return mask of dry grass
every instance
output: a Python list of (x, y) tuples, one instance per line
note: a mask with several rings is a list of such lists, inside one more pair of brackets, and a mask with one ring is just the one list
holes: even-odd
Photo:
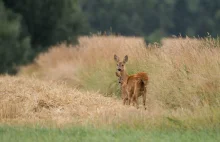
[[(193, 39), (185, 38), (165, 39), (160, 46), (156, 44), (146, 46), (142, 38), (113, 36), (94, 36), (90, 37), (81, 37), (79, 40), (79, 45), (72, 47), (68, 47), (64, 44), (53, 47), (46, 53), (39, 55), (34, 64), (22, 68), (20, 72), (20, 76), (27, 75), (38, 78), (47, 82), (47, 80), (59, 82), (65, 82), (66, 86), (95, 92), (97, 91), (105, 95), (119, 94), (119, 86), (114, 72), (116, 66), (113, 59), (113, 55), (117, 54), (120, 58), (127, 54), (129, 57), (127, 68), (129, 74), (144, 71), (149, 74), (148, 98), (148, 112), (142, 112), (142, 110), (135, 110), (131, 107), (128, 108), (121, 105), (121, 101), (115, 99), (102, 97), (102, 99), (94, 102), (101, 103), (99, 107), (104, 108), (93, 114), (96, 114), (89, 117), (93, 117), (92, 121), (102, 122), (106, 124), (118, 122), (117, 124), (121, 124), (125, 122), (133, 125), (144, 122), (150, 125), (152, 124), (156, 125), (163, 121), (164, 117), (170, 122), (176, 119), (181, 121), (190, 120), (184, 123), (188, 126), (201, 125), (207, 126), (213, 124), (213, 126), (218, 123), (220, 114), (218, 109), (220, 105), (220, 47), (217, 41), (211, 38), (203, 39)], [(105, 103), (97, 102), (104, 98), (112, 102), (105, 107)], [(57, 96), (62, 95), (63, 90), (58, 88), (57, 92)], [(96, 92), (94, 98), (101, 95)], [(87, 96), (94, 93), (89, 92)], [(80, 109), (78, 113), (82, 111)]]
[[(119, 84), (115, 84), (113, 78), (115, 70), (113, 69), (115, 65), (113, 60), (113, 56), (116, 52), (119, 56), (124, 56), (125, 53), (128, 53), (130, 59), (129, 63), (136, 63), (131, 59), (138, 58), (136, 54), (132, 53), (137, 51), (136, 49), (141, 47), (142, 50), (144, 50), (145, 44), (143, 38), (130, 37), (130, 38), (110, 36), (108, 37), (92, 36), (94, 37), (80, 37), (78, 46), (70, 46), (68, 47), (64, 44), (59, 45), (51, 48), (47, 53), (40, 54), (38, 58), (35, 61), (35, 63), (21, 68), (20, 74), (27, 75), (27, 74), (45, 80), (64, 81), (71, 86), (74, 86), (78, 88), (82, 88), (96, 91), (101, 89), (101, 93), (110, 94), (114, 93), (115, 87)], [(99, 78), (102, 78), (103, 82), (108, 82), (108, 84), (104, 83), (101, 87)], [(146, 53), (138, 49), (139, 54)], [(98, 74), (100, 76), (95, 76)], [(111, 82), (109, 85), (109, 80)], [(96, 80), (96, 82), (93, 81)]]
[(76, 89), (67, 87), (65, 83), (55, 83), (51, 81), (41, 81), (35, 78), (20, 77), (0, 76), (0, 105), (1, 103), (0, 112), (0, 123), (15, 124), (34, 124), (62, 126), (69, 124), (99, 124), (99, 125), (118, 124), (122, 122), (129, 123), (130, 125), (134, 125), (133, 122), (137, 120), (145, 120), (150, 118), (150, 116), (156, 117), (155, 112), (153, 112), (138, 110), (132, 107), (123, 106), (121, 101), (115, 98), (105, 97), (98, 93), (85, 92), (81, 92)]

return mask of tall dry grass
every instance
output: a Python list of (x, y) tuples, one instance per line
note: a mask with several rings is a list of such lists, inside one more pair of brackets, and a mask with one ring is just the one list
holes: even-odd
[(151, 112), (150, 111), (138, 110), (133, 107), (123, 106), (120, 100), (116, 98), (109, 97), (105, 97), (99, 93), (93, 93), (84, 91), (80, 91), (76, 89), (68, 87), (65, 83), (59, 83), (51, 81), (46, 81), (40, 80), (36, 78), (24, 77), (0, 76), (0, 124), (8, 124), (12, 125), (23, 124), (46, 126), (52, 126), (61, 127), (73, 125), (92, 125), (97, 127), (102, 126), (111, 126), (118, 127), (125, 124), (128, 126), (135, 127), (137, 123), (147, 121), (148, 119), (151, 120), (152, 124), (155, 123), (155, 119), (163, 114), (159, 110)]
[(125, 53), (128, 53), (130, 62), (128, 63), (135, 63), (135, 60), (131, 59), (138, 55), (132, 53), (137, 51), (140, 53), (145, 53), (141, 51), (136, 49), (141, 47), (143, 51), (145, 47), (144, 40), (140, 38), (130, 37), (130, 38), (110, 36), (108, 37), (92, 36), (94, 37), (80, 37), (78, 46), (67, 46), (63, 44), (53, 47), (46, 53), (40, 54), (35, 61), (35, 63), (28, 66), (22, 67), (20, 74), (25, 75), (32, 75), (37, 77), (43, 79), (47, 80), (64, 81), (73, 86), (77, 86), (77, 87), (96, 91), (101, 89), (101, 93), (110, 94), (114, 93), (115, 87), (119, 84), (114, 84), (115, 82), (114, 78), (115, 66), (113, 59), (113, 55), (116, 53), (120, 56), (124, 56)]
[(100, 36), (95, 36), (91, 37), (81, 37), (79, 40), (79, 45), (75, 47), (68, 47), (64, 44), (53, 47), (46, 53), (40, 55), (36, 60), (34, 65), (23, 67), (20, 74), (26, 74), (32, 70), (30, 74), (46, 80), (64, 81), (73, 86), (94, 91), (99, 91), (104, 94), (111, 94), (118, 93), (114, 90), (118, 90), (118, 86), (114, 72), (116, 66), (113, 59), (113, 55), (116, 54), (122, 58), (127, 54), (129, 58), (127, 69), (130, 74), (140, 71), (144, 71), (148, 73), (150, 78), (149, 88), (148, 86), (149, 98), (153, 101), (157, 101), (167, 107), (176, 108), (181, 107), (193, 108), (194, 106), (207, 105), (219, 105), (220, 82), (220, 78), (219, 74), (220, 70), (220, 48), (212, 48), (214, 41), (203, 39), (184, 39), (180, 38), (172, 39), (166, 39), (162, 41), (162, 48), (157, 45), (146, 46), (143, 39), (134, 37)]
[(0, 105), (1, 103), (0, 112), (0, 124), (20, 125), (27, 124), (35, 126), (37, 125), (61, 127), (75, 125), (91, 125), (95, 127), (121, 127), (125, 128), (130, 127), (134, 128), (157, 129), (181, 128), (187, 129), (191, 129), (214, 128), (219, 127), (219, 111), (213, 108), (207, 107), (203, 107), (203, 109), (198, 109), (194, 112), (180, 109), (175, 111), (166, 109), (156, 106), (146, 111), (143, 109), (137, 109), (131, 106), (124, 106), (121, 101), (115, 98), (105, 97), (101, 94), (98, 93), (84, 92), (69, 87), (64, 83), (58, 83), (50, 81), (43, 81), (36, 78), (22, 77), (0, 76)]
[[(186, 120), (190, 119), (187, 124), (196, 123), (205, 125), (218, 123), (220, 114), (218, 109), (220, 105), (220, 47), (217, 41), (211, 38), (199, 39), (182, 38), (166, 39), (162, 40), (162, 46), (155, 44), (146, 46), (142, 38), (114, 36), (94, 36), (90, 37), (81, 37), (77, 46), (67, 46), (63, 44), (53, 47), (46, 53), (39, 55), (34, 64), (21, 68), (20, 75), (27, 75), (46, 80), (50, 80), (58, 82), (63, 82), (72, 87), (94, 92), (98, 91), (104, 95), (120, 94), (116, 76), (115, 77), (116, 66), (112, 56), (115, 54), (122, 58), (126, 55), (130, 56), (126, 66), (129, 74), (144, 71), (148, 73), (149, 77), (148, 93), (147, 98), (148, 110), (155, 115), (161, 112), (162, 116), (173, 122), (177, 122), (172, 119)], [(144, 116), (137, 119), (140, 122), (140, 118), (145, 121)], [(141, 115), (133, 115), (138, 118)], [(153, 118), (153, 115), (149, 115)], [(169, 117), (171, 114), (172, 118)]]

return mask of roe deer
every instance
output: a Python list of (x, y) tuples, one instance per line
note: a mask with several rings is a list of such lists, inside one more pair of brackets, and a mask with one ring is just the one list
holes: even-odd
[(143, 98), (143, 103), (145, 110), (146, 108), (146, 95), (147, 91), (148, 77), (146, 73), (144, 72), (140, 72), (136, 74), (132, 75), (128, 75), (125, 69), (125, 64), (128, 60), (128, 56), (127, 55), (125, 56), (123, 61), (121, 62), (117, 56), (118, 55), (114, 55), (114, 59), (117, 63), (117, 69), (120, 73), (121, 74), (117, 73), (116, 72), (116, 76), (118, 76), (121, 83), (121, 88), (122, 92), (123, 102), (125, 105), (125, 101), (128, 100), (128, 104), (130, 105), (131, 100), (136, 103), (136, 107), (139, 108), (138, 99), (139, 96), (142, 96)]

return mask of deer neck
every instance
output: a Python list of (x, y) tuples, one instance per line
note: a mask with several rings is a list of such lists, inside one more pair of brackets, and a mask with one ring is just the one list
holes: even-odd
[(126, 71), (127, 70), (123, 70), (122, 72), (121, 70), (121, 75), (123, 82), (122, 84), (127, 84), (128, 76), (128, 75)]

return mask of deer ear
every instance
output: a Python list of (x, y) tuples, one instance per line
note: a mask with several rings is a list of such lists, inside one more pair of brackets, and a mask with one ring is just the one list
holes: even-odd
[(126, 63), (128, 60), (128, 56), (127, 54), (124, 58), (123, 63)]
[(117, 62), (119, 62), (119, 59), (117, 55), (114, 55), (114, 60)]
[(120, 77), (120, 75), (117, 71), (116, 73), (116, 76), (119, 77)]

